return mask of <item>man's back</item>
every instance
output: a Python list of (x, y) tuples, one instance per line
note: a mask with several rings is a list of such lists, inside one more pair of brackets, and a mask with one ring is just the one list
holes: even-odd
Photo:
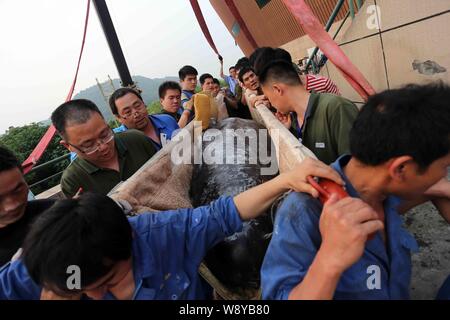
[(332, 94), (318, 94), (312, 93), (310, 98), (305, 117), (304, 124), (301, 130), (298, 129), (297, 118), (293, 118), (292, 132), (299, 138), (301, 136), (301, 142), (315, 154), (319, 160), (329, 164), (336, 160), (340, 156), (349, 152), (349, 133), (353, 123), (356, 118), (358, 113), (358, 109), (353, 103), (346, 99)]

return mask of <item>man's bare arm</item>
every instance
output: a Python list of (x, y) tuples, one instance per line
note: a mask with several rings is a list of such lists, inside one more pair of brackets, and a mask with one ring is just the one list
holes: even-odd
[(318, 193), (307, 181), (307, 176), (314, 176), (326, 178), (334, 181), (340, 184), (344, 184), (338, 173), (328, 166), (318, 160), (307, 158), (292, 171), (282, 174), (267, 182), (252, 188), (234, 197), (234, 201), (242, 220), (249, 220), (255, 218), (267, 210), (267, 209), (278, 196), (291, 189), (295, 191), (309, 193), (315, 197), (318, 197)]

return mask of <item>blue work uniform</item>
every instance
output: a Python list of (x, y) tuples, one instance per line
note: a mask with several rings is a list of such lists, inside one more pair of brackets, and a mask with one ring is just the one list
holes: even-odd
[[(176, 130), (180, 129), (175, 119), (169, 115), (163, 114), (157, 114), (153, 115), (148, 116), (160, 139), (161, 144), (157, 142), (152, 140), (152, 142), (157, 150), (159, 150), (165, 145), (166, 141), (170, 141), (176, 132), (177, 134)], [(123, 124), (117, 128), (113, 129), (115, 133), (127, 131), (129, 129)]]
[[(261, 271), (262, 295), (264, 299), (287, 299), (290, 293), (305, 277), (321, 245), (321, 235), (319, 229), (319, 223), (321, 212), (323, 207), (319, 200), (303, 193), (291, 192), (284, 201), (278, 210), (272, 238), (265, 257)], [(409, 299), (411, 272), (411, 251), (418, 251), (417, 241), (402, 227), (403, 221), (397, 210), (400, 199), (390, 195), (384, 202), (386, 241), (386, 246), (379, 231), (372, 240), (366, 243), (364, 252), (359, 260), (342, 274), (334, 294), (334, 299)], [(331, 165), (340, 174), (346, 184), (346, 189), (350, 196), (359, 198), (358, 194), (344, 174), (343, 169), (351, 158), (350, 156), (342, 156)]]
[[(132, 255), (135, 290), (133, 300), (151, 300), (155, 299), (168, 300), (184, 299), (182, 300), (203, 299), (208, 297), (204, 282), (198, 274), (198, 268), (208, 250), (227, 237), (242, 230), (242, 222), (232, 197), (223, 196), (209, 205), (192, 209), (182, 209), (153, 213), (146, 213), (129, 219), (133, 232)], [(17, 260), (0, 269), (0, 299), (39, 299), (41, 290), (31, 279), (22, 261)], [(108, 292), (103, 299), (107, 300), (115, 298)]]

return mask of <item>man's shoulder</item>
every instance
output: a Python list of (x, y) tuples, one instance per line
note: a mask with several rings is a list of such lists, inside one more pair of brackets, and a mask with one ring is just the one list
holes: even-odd
[(123, 124), (118, 127), (113, 129), (113, 132), (116, 133), (124, 132), (128, 130), (128, 128), (124, 125)]
[(80, 187), (82, 183), (86, 181), (89, 177), (89, 173), (85, 170), (81, 164), (80, 164), (82, 160), (78, 157), (73, 161), (69, 165), (63, 172), (60, 183), (61, 183), (61, 187), (66, 196), (75, 194), (77, 191), (76, 189)]
[(55, 199), (35, 199), (37, 200), (32, 200), (27, 203), (26, 211), (31, 213), (32, 214), (39, 214), (52, 206), (56, 201)]
[(38, 300), (40, 297), (41, 289), (31, 278), (25, 265), (21, 259), (19, 259), (8, 263), (0, 268), (0, 300)]
[(117, 139), (126, 143), (129, 142), (139, 141), (146, 140), (147, 138), (145, 134), (143, 132), (136, 129), (129, 129), (129, 130), (121, 132), (116, 133), (115, 135)]
[(319, 104), (327, 107), (328, 108), (339, 108), (343, 106), (350, 106), (353, 108), (357, 109), (356, 105), (351, 101), (341, 96), (336, 95), (328, 93), (314, 93), (316, 94), (313, 94), (317, 96), (317, 100)]
[(344, 112), (347, 114), (352, 114), (355, 118), (359, 111), (356, 105), (351, 101), (343, 97), (332, 94), (326, 93), (316, 93), (317, 105), (316, 110), (323, 114), (327, 116), (333, 116), (338, 113)]
[(165, 113), (162, 113), (158, 114), (154, 114), (149, 116), (154, 120), (156, 119), (158, 121), (162, 122), (166, 124), (169, 124), (173, 126), (177, 127), (178, 125), (176, 121), (172, 115)]
[(182, 90), (181, 96), (181, 100), (190, 100), (191, 98), (191, 97), (196, 93), (192, 92), (186, 90)]
[(62, 177), (62, 179), (65, 179), (74, 175), (77, 175), (82, 169), (82, 167), (81, 162), (83, 161), (80, 157), (76, 157), (66, 168), (63, 172)]
[(313, 218), (318, 220), (320, 216), (323, 207), (319, 200), (306, 193), (290, 192), (286, 197), (281, 204), (277, 212), (277, 219), (298, 220), (310, 220)]

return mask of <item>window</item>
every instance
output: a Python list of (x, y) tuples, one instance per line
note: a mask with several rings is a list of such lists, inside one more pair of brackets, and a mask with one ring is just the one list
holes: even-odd
[(235, 22), (232, 27), (231, 32), (235, 38), (239, 35), (240, 31), (240, 27), (238, 23), (236, 22)]
[(255, 0), (259, 8), (261, 9), (271, 1), (272, 0)]

